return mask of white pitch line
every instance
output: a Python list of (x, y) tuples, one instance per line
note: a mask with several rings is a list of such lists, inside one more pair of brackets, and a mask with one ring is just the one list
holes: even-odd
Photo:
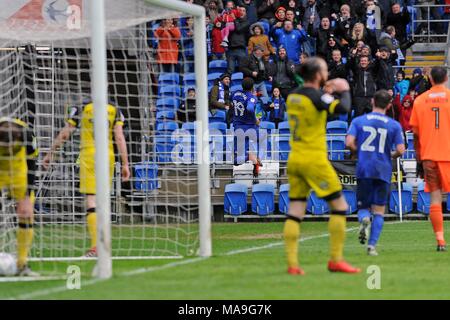
[[(202, 261), (206, 260), (209, 258), (198, 257), (192, 259), (174, 262), (160, 266), (136, 269), (131, 271), (125, 272), (118, 274), (119, 277), (122, 276), (126, 277), (140, 274), (149, 273), (161, 270), (173, 268), (178, 266), (196, 263)], [(12, 300), (26, 300), (46, 296), (50, 294), (58, 293), (68, 291), (67, 286), (59, 286), (54, 288), (39, 290), (12, 298)], [(224, 254), (218, 256), (225, 256), (234, 255), (268, 249), (280, 246), (284, 244), (284, 242), (275, 242), (263, 246), (251, 247), (243, 249), (229, 251)], [(316, 239), (328, 237), (329, 233), (306, 237), (299, 239), (299, 242), (303, 242)], [(109, 280), (107, 279), (92, 279), (82, 283), (82, 288), (102, 282)], [(387, 222), (384, 224), (394, 224), (401, 223), (403, 224), (411, 221), (395, 221), (393, 222)], [(345, 233), (359, 229), (358, 227), (347, 228)]]

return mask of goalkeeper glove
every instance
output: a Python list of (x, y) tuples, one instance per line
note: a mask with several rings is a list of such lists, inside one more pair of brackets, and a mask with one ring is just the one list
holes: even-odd
[(422, 161), (417, 161), (416, 168), (416, 173), (417, 177), (421, 178), (422, 180), (424, 177), (424, 170)]

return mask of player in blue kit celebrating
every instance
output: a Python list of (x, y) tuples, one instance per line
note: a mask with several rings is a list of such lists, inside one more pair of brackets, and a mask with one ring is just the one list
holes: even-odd
[(250, 78), (244, 78), (242, 82), (242, 91), (236, 91), (231, 98), (232, 103), (232, 107), (231, 111), (233, 115), (234, 138), (235, 164), (237, 165), (249, 160), (254, 163), (253, 175), (257, 178), (261, 164), (261, 163), (257, 156), (258, 126), (259, 121), (255, 115), (255, 111), (257, 100), (253, 93), (254, 80)]
[[(387, 204), (392, 174), (392, 158), (400, 157), (405, 152), (405, 147), (401, 125), (396, 121), (386, 116), (386, 110), (392, 106), (392, 99), (387, 90), (379, 90), (373, 97), (373, 109), (371, 113), (355, 118), (350, 126), (346, 141), (347, 147), (357, 154), (358, 159), (356, 170), (357, 183), (358, 219), (360, 223), (359, 238), (361, 244), (365, 244), (369, 233), (369, 228), (371, 224), (367, 253), (372, 256), (377, 256), (376, 246), (382, 230), (384, 222), (385, 205)], [(370, 219), (372, 213), (372, 224)]]

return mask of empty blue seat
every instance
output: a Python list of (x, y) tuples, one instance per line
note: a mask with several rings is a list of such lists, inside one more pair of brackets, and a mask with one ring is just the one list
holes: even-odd
[(288, 213), (289, 203), (289, 184), (282, 184), (281, 186), (280, 184), (279, 195), (279, 211), (282, 213), (286, 214)]
[(346, 114), (338, 114), (338, 119), (339, 121), (343, 121), (348, 122), (348, 113), (344, 113)]
[(242, 90), (242, 85), (233, 85), (232, 87), (231, 85), (230, 92), (233, 93), (237, 91), (242, 91), (243, 89)]
[(244, 77), (242, 72), (236, 72), (231, 75), (231, 86), (237, 85), (241, 85)]
[(290, 129), (289, 122), (287, 121), (282, 121), (284, 122), (280, 122), (278, 125), (279, 134), (282, 135), (289, 135), (290, 133)]
[(424, 188), (425, 186), (423, 182), (418, 185), (417, 204), (417, 210), (422, 213), (427, 214), (431, 213), (430, 212), (431, 196), (429, 192), (425, 192)]
[(175, 111), (178, 109), (179, 105), (179, 100), (175, 98), (159, 98), (161, 99), (157, 99), (156, 104), (157, 111)]
[(196, 84), (196, 77), (195, 73), (185, 73), (183, 79), (183, 83), (185, 87), (195, 86)]
[(215, 122), (213, 123), (209, 123), (209, 125), (210, 135), (213, 130), (219, 130), (221, 134), (225, 135), (226, 133), (227, 127), (226, 123), (220, 122)]
[(164, 85), (166, 86), (161, 86), (159, 89), (159, 95), (164, 98), (169, 97), (177, 98), (181, 96), (181, 91), (179, 85)]
[(215, 114), (209, 113), (209, 122), (212, 123), (217, 122), (224, 123), (226, 120), (226, 112), (222, 110), (216, 110)]
[(191, 135), (195, 135), (196, 127), (196, 122), (186, 122), (182, 124), (182, 128), (183, 130), (187, 130), (189, 131)]
[(415, 159), (416, 157), (414, 145), (414, 138), (412, 133), (407, 133), (406, 136), (407, 148), (403, 156), (404, 159)]
[(261, 122), (260, 123), (259, 128), (261, 129), (265, 129), (269, 133), (273, 130), (275, 129), (275, 124), (273, 122), (267, 121), (263, 121)]
[(165, 121), (157, 124), (157, 134), (169, 134), (174, 131), (178, 129), (178, 123), (174, 121)]
[(227, 127), (226, 123), (222, 123), (216, 122), (218, 123), (209, 123), (209, 132), (210, 136), (209, 140), (210, 144), (210, 159), (211, 163), (222, 163), (224, 158), (225, 152), (224, 153), (226, 139), (225, 138)]
[(351, 214), (357, 211), (358, 207), (357, 202), (357, 196), (355, 191), (351, 190), (343, 190), (343, 193), (347, 203), (348, 203), (349, 207), (347, 214)]
[(326, 201), (322, 199), (317, 197), (316, 192), (312, 191), (307, 201), (307, 206), (306, 210), (311, 213), (315, 215), (321, 215), (329, 212), (329, 208), (327, 203)]
[(329, 135), (331, 136), (327, 136), (327, 145), (328, 149), (329, 159), (334, 161), (339, 160), (344, 160), (345, 154), (345, 147), (346, 149), (345, 140), (345, 136), (337, 136)]
[(210, 62), (209, 63), (208, 68), (208, 72), (211, 73), (220, 73), (222, 74), (226, 72), (227, 68), (227, 61), (223, 60), (214, 60)]
[(158, 188), (158, 168), (157, 164), (143, 163), (133, 165), (135, 176), (135, 183), (134, 185), (136, 190), (143, 191), (150, 191)]
[(160, 111), (156, 113), (156, 119), (159, 120), (163, 120), (167, 119), (174, 120), (175, 118), (175, 113), (172, 111)]
[(347, 133), (348, 125), (346, 121), (336, 120), (327, 123), (326, 130), (328, 134), (345, 134)]
[(274, 213), (274, 186), (271, 184), (255, 184), (252, 188), (252, 212), (256, 213), (262, 216)]
[(161, 73), (158, 78), (158, 84), (160, 85), (164, 85), (168, 84), (170, 85), (179, 84), (179, 74), (177, 73)]
[(165, 163), (170, 162), (172, 162), (172, 152), (176, 144), (172, 141), (170, 137), (166, 136), (156, 136), (155, 139), (155, 147), (156, 161), (159, 162)]
[(280, 136), (279, 139), (279, 160), (282, 161), (287, 161), (289, 156), (290, 149), (290, 145), (289, 143), (290, 137), (288, 136)]
[[(401, 193), (400, 191), (402, 198), (402, 210), (403, 214), (405, 214), (409, 213), (413, 210), (412, 187), (411, 185), (407, 183), (403, 183)], [(392, 190), (390, 196), (389, 206), (389, 210), (394, 213), (398, 214), (400, 213), (399, 194), (398, 190)]]
[(208, 85), (212, 85), (214, 84), (215, 80), (219, 79), (222, 74), (223, 73), (209, 73), (208, 76)]
[(224, 212), (231, 215), (239, 215), (247, 211), (247, 190), (248, 190), (246, 185), (240, 184), (234, 183), (236, 184), (229, 184), (225, 186), (224, 203)]

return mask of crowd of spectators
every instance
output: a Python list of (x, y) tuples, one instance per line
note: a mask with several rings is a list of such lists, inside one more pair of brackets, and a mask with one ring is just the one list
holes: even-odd
[[(371, 110), (371, 98), (378, 89), (388, 89), (396, 104), (389, 113), (401, 122), (405, 130), (409, 130), (407, 118), (410, 112), (414, 98), (429, 88), (428, 70), (414, 70), (412, 79), (406, 79), (403, 68), (406, 58), (406, 50), (414, 44), (410, 37), (411, 29), (411, 5), (445, 3), (444, 0), (427, 1), (423, 0), (256, 0), (186, 0), (206, 7), (207, 47), (209, 60), (227, 60), (227, 70), (210, 89), (210, 109), (212, 113), (218, 110), (230, 110), (231, 74), (238, 72), (253, 79), (258, 96), (265, 99), (264, 110), (280, 110), (269, 114), (272, 121), (277, 122), (284, 113), (284, 102), (290, 90), (302, 83), (297, 71), (301, 62), (311, 56), (319, 56), (327, 60), (330, 78), (345, 78), (351, 83), (353, 100), (353, 115), (358, 116)], [(155, 31), (157, 58), (163, 72), (193, 72), (193, 18), (183, 18), (178, 21), (164, 19)], [(446, 13), (434, 8), (430, 12), (431, 19), (439, 19)], [(437, 32), (443, 32), (443, 23), (434, 23), (431, 27)], [(428, 26), (422, 23), (416, 26), (418, 33)], [(418, 9), (417, 16), (429, 14), (422, 9)], [(183, 64), (178, 64), (179, 55), (183, 55)]]

